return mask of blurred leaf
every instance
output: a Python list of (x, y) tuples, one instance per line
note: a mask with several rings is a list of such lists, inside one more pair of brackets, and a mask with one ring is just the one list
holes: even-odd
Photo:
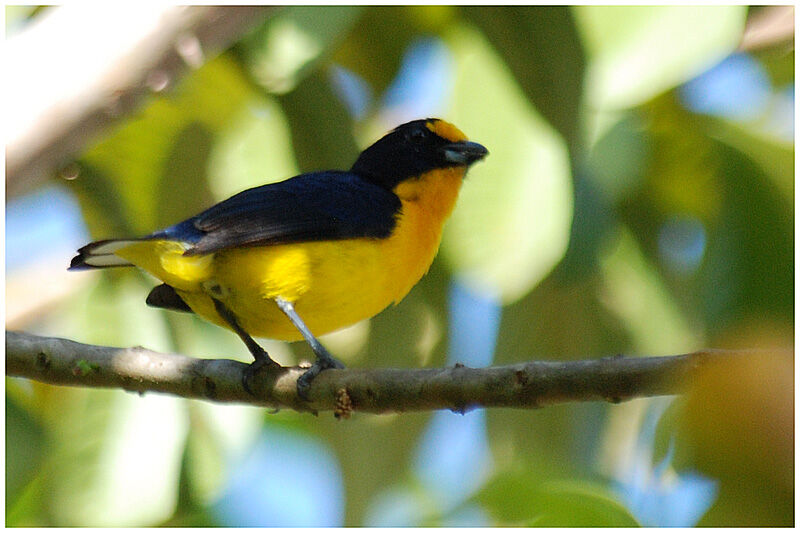
[[(112, 182), (110, 186), (122, 200), (119, 208), (106, 204), (107, 216), (113, 219), (113, 212), (122, 212), (135, 234), (148, 233), (156, 229), (163, 216), (159, 210), (168, 199), (161, 201), (159, 195), (165, 191), (159, 185), (162, 181), (168, 184), (175, 178), (168, 173), (177, 162), (190, 168), (198, 169), (208, 157), (211, 149), (210, 139), (224, 129), (236, 112), (256, 95), (238, 68), (227, 56), (223, 55), (213, 60), (183, 79), (172, 92), (160, 98), (156, 98), (136, 117), (124, 123), (111, 134), (84, 154), (81, 161), (95, 169), (98, 175), (105, 176)], [(205, 184), (205, 174), (184, 172), (181, 176), (183, 190), (192, 193), (173, 202), (188, 215), (194, 214), (187, 210), (206, 202), (208, 190)], [(185, 128), (193, 128), (196, 135), (200, 127), (209, 137), (196, 147), (186, 144)], [(79, 196), (94, 195), (94, 187), (76, 187)], [(99, 206), (104, 199), (97, 199), (92, 202)], [(72, 183), (81, 182), (80, 177)]]
[(659, 227), (667, 217), (674, 213), (694, 216), (709, 224), (719, 215), (723, 202), (723, 192), (718, 171), (721, 161), (713, 149), (713, 144), (706, 134), (702, 124), (703, 118), (688, 111), (679, 104), (673, 91), (648, 103), (640, 113), (650, 122), (643, 132), (645, 144), (649, 147), (645, 163), (640, 169), (640, 186), (629, 190), (628, 195), (618, 197), (618, 208), (622, 219), (633, 224), (638, 235), (645, 243), (646, 252), (656, 255)]
[(767, 134), (756, 131), (754, 127), (709, 117), (706, 118), (709, 135), (722, 141), (744, 154), (760, 167), (785, 196), (787, 200), (792, 201), (794, 197), (795, 155), (794, 143), (771, 138)]
[(581, 282), (593, 275), (598, 270), (598, 259), (601, 249), (617, 222), (616, 215), (603, 193), (594, 182), (588, 178), (585, 171), (578, 170), (573, 180), (574, 194), (573, 218), (568, 241), (568, 247), (561, 262), (557, 265), (554, 274), (561, 284)]
[[(599, 281), (594, 275), (577, 282), (565, 283), (552, 274), (523, 299), (504, 308), (495, 354), (494, 364), (509, 364), (529, 360), (567, 360), (608, 355), (623, 352), (630, 342), (618, 319), (598, 300)], [(601, 403), (581, 403), (549, 406), (535, 411), (492, 409), (487, 412), (487, 432), (498, 469), (512, 465), (534, 463), (526, 469), (542, 480), (554, 477), (568, 478), (592, 475), (596, 470), (596, 463), (604, 427), (608, 424), (610, 411), (617, 408)]]
[(219, 497), (226, 479), (225, 465), (240, 459), (254, 443), (257, 438), (263, 422), (263, 410), (255, 407), (243, 406), (217, 405), (205, 402), (197, 402), (189, 405), (190, 421), (190, 430), (188, 434), (186, 454), (187, 475), (192, 495), (201, 504), (210, 504)]
[[(123, 392), (43, 386), (37, 391), (34, 409), (47, 421), (53, 444), (48, 456), (53, 466), (43, 483), (46, 488), (48, 516), (54, 525), (90, 526), (123, 525), (151, 526), (168, 518), (175, 510), (180, 462), (184, 444), (186, 421), (181, 400), (158, 395), (138, 396)], [(118, 346), (144, 345), (157, 350), (168, 350), (171, 345), (161, 316), (143, 304), (146, 288), (140, 277), (132, 271), (102, 277), (101, 282), (90, 291), (77, 294), (67, 305), (70, 311), (53, 315), (42, 327), (42, 333), (61, 336), (95, 344)]]
[(699, 327), (693, 326), (677, 305), (659, 273), (642, 255), (629, 232), (622, 232), (613, 251), (600, 261), (604, 279), (600, 297), (605, 304), (620, 320), (630, 335), (631, 347), (635, 352), (645, 354), (661, 354), (689, 352), (703, 345), (703, 337)]
[(447, 41), (455, 56), (457, 76), (449, 117), (474, 140), (484, 144), (491, 154), (471, 170), (462, 188), (459, 201), (450, 221), (446, 225), (442, 248), (443, 257), (457, 274), (482, 290), (497, 294), (507, 303), (522, 297), (546, 275), (562, 257), (567, 245), (572, 214), (572, 200), (568, 155), (562, 139), (531, 107), (521, 91), (482, 36), (472, 28), (460, 26), (447, 33)]
[(35, 5), (4, 5), (5, 25), (5, 34), (7, 37), (13, 35), (23, 29), (34, 14), (37, 8)]
[(587, 481), (543, 481), (533, 474), (517, 471), (501, 473), (490, 481), (478, 495), (477, 500), (484, 505), (500, 525), (515, 525), (523, 523), (529, 526), (544, 527), (635, 527), (639, 525), (627, 510), (608, 489), (596, 483)]
[(577, 481), (547, 482), (540, 491), (541, 497), (540, 504), (544, 510), (540, 516), (536, 517), (531, 525), (538, 527), (635, 527), (639, 526), (637, 521), (606, 487), (594, 483)]
[(213, 140), (212, 135), (199, 123), (194, 122), (188, 125), (178, 133), (166, 158), (162, 175), (162, 179), (158, 182), (155, 200), (157, 204), (157, 218), (156, 227), (166, 227), (203, 210), (214, 203), (207, 179), (208, 158), (210, 154)]
[(591, 107), (605, 109), (633, 107), (693, 77), (734, 51), (741, 37), (747, 12), (747, 6), (595, 6), (583, 5), (572, 7), (589, 58), (586, 85), (588, 103)]
[(614, 238), (614, 232), (619, 222), (612, 204), (633, 194), (641, 187), (651, 148), (648, 142), (643, 118), (636, 112), (620, 114), (595, 116), (598, 139), (594, 142), (588, 155), (578, 166), (578, 170), (574, 178), (574, 217), (567, 251), (563, 260), (556, 269), (556, 274), (563, 283), (593, 275), (599, 268), (598, 260), (609, 240)]
[[(5, 478), (6, 510), (8, 514), (25, 515), (24, 504), (25, 489), (34, 479), (42, 466), (45, 447), (45, 433), (40, 425), (28, 413), (6, 397), (5, 440)], [(22, 525), (18, 522), (9, 521), (6, 525)]]
[(767, 71), (770, 77), (773, 87), (780, 88), (793, 84), (795, 80), (795, 53), (793, 48), (790, 50), (770, 48), (758, 51), (752, 54), (757, 58)]
[(177, 493), (178, 469), (183, 446), (182, 435), (185, 426), (179, 400), (154, 395), (144, 398), (132, 396), (122, 392), (91, 391), (90, 401), (80, 410), (69, 413), (69, 426), (60, 424), (56, 457), (67, 464), (56, 471), (51, 482), (53, 499), (50, 509), (56, 524), (83, 526), (141, 526), (152, 525), (167, 518), (173, 513)]
[(324, 70), (316, 70), (303, 81), (294, 91), (282, 96), (280, 100), (289, 122), (292, 135), (292, 142), (300, 169), (302, 172), (333, 169), (349, 169), (355, 161), (359, 151), (354, 141), (352, 120), (342, 102), (334, 93)]
[(592, 147), (587, 159), (585, 177), (597, 186), (597, 192), (607, 200), (613, 202), (633, 193), (642, 185), (645, 170), (652, 148), (648, 141), (645, 119), (640, 112), (629, 112), (620, 115), (602, 134)]
[(699, 272), (697, 293), (710, 320), (713, 332), (718, 332), (744, 318), (764, 315), (791, 321), (794, 313), (794, 276), (792, 271), (794, 252), (794, 213), (792, 203), (784, 197), (754, 164), (741, 154), (719, 143), (716, 148), (724, 160), (720, 171), (725, 193), (725, 207), (716, 226), (709, 236), (708, 260)]
[(117, 184), (108, 173), (99, 169), (88, 163), (82, 161), (79, 178), (69, 183), (70, 190), (76, 197), (81, 208), (82, 215), (90, 234), (98, 238), (109, 238), (125, 235), (133, 235), (138, 231), (134, 228), (132, 218), (129, 213), (118, 190)]
[[(409, 471), (417, 443), (430, 417), (430, 412), (377, 415), (357, 414), (343, 424), (329, 416), (322, 417), (313, 425), (335, 451), (340, 462), (346, 489), (346, 526), (362, 525), (365, 514), (386, 488), (410, 481)], [(365, 368), (422, 366), (421, 358), (431, 357), (429, 364), (439, 364), (444, 360), (443, 343), (439, 343), (433, 355), (421, 353), (420, 348), (430, 348), (424, 342), (427, 313), (423, 312), (427, 303), (416, 289), (397, 306), (390, 308), (370, 320), (370, 336), (357, 365)]]
[(208, 163), (209, 184), (217, 199), (222, 199), (248, 188), (285, 179), (298, 173), (297, 165), (295, 161), (287, 119), (276, 97), (255, 96), (247, 101), (230, 119), (226, 127), (217, 133)]
[(472, 23), (480, 28), (511, 70), (515, 78), (539, 113), (560, 133), (573, 151), (581, 145), (579, 119), (583, 89), (584, 61), (582, 48), (570, 9), (564, 6), (490, 6), (470, 6), (463, 8)]
[(490, 480), (474, 498), (485, 507), (500, 525), (515, 525), (532, 519), (538, 515), (536, 498), (538, 489), (541, 483), (541, 478), (535, 474), (532, 468), (530, 473), (519, 470), (500, 473)]
[[(364, 10), (357, 24), (334, 54), (333, 61), (343, 66), (365, 79), (377, 95), (383, 93), (393, 79), (400, 65), (409, 43), (421, 33), (433, 30), (428, 19), (438, 22), (448, 17), (451, 8), (439, 6), (370, 6)], [(433, 14), (430, 19), (422, 15)]]
[(266, 21), (263, 26), (243, 39), (240, 46), (245, 65), (257, 82), (270, 92), (281, 94), (291, 91), (311, 72), (315, 69), (320, 61), (326, 59), (357, 21), (364, 7), (358, 6), (288, 6)]
[[(779, 169), (777, 164), (770, 165), (776, 173), (771, 179), (745, 155), (714, 139), (719, 129), (717, 120), (692, 114), (681, 107), (671, 93), (649, 103), (645, 108), (650, 121), (647, 132), (652, 150), (641, 187), (619, 201), (618, 210), (622, 219), (632, 230), (641, 244), (643, 252), (658, 269), (686, 315), (702, 321), (712, 339), (727, 327), (735, 327), (739, 321), (764, 314), (788, 321), (793, 311), (792, 251), (793, 213), (790, 201), (776, 183), (784, 183), (791, 168)], [(692, 247), (678, 250), (689, 263), (682, 265), (670, 258), (665, 232), (674, 220), (686, 220), (694, 225), (697, 238)], [(772, 153), (777, 158), (781, 151), (773, 148), (762, 153)], [(762, 149), (755, 145), (751, 150), (758, 152)]]

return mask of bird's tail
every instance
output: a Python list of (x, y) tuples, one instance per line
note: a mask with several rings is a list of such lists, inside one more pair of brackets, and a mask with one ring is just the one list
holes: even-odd
[(133, 266), (133, 264), (121, 257), (115, 255), (117, 251), (123, 248), (141, 240), (142, 239), (127, 239), (125, 240), (104, 240), (91, 243), (79, 249), (78, 254), (72, 260), (68, 270), (83, 270), (122, 266)]

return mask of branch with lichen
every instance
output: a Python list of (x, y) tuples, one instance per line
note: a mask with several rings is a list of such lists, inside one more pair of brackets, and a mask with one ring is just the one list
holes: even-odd
[(20, 332), (6, 332), (6, 374), (52, 384), (85, 387), (118, 388), (139, 393), (154, 392), (224, 403), (237, 403), (314, 412), (332, 410), (336, 416), (347, 416), (353, 411), (380, 413), (444, 409), (461, 412), (480, 407), (536, 408), (564, 402), (599, 401), (618, 402), (640, 397), (680, 394), (696, 374), (710, 364), (725, 364), (746, 356), (753, 351), (709, 350), (680, 355), (653, 357), (634, 357), (616, 356), (574, 361), (531, 361), (517, 364), (484, 368), (470, 368), (459, 364), (446, 368), (412, 369), (350, 369), (325, 371), (312, 382), (307, 402), (298, 397), (295, 384), (305, 368), (291, 367), (257, 374), (251, 382), (254, 396), (242, 388), (242, 375), (248, 364), (228, 359), (199, 359), (181, 355), (160, 353), (141, 348), (118, 348), (90, 345), (59, 338), (42, 337)]

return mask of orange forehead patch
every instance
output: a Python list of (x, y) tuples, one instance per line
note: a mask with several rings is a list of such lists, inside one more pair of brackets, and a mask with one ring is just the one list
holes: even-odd
[(426, 122), (426, 127), (431, 131), (439, 136), (452, 142), (458, 142), (468, 140), (465, 134), (455, 126), (443, 120), (434, 120)]

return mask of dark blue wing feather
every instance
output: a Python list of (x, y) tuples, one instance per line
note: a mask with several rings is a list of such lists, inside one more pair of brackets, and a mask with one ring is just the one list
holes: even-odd
[(233, 247), (256, 246), (311, 241), (357, 238), (384, 238), (391, 234), (395, 224), (395, 217), (401, 206), (399, 199), (391, 192), (348, 172), (321, 172), (301, 175), (282, 182), (261, 186), (244, 191), (183, 222), (151, 235), (150, 238), (166, 238), (188, 242), (194, 245), (186, 254), (206, 254)]

